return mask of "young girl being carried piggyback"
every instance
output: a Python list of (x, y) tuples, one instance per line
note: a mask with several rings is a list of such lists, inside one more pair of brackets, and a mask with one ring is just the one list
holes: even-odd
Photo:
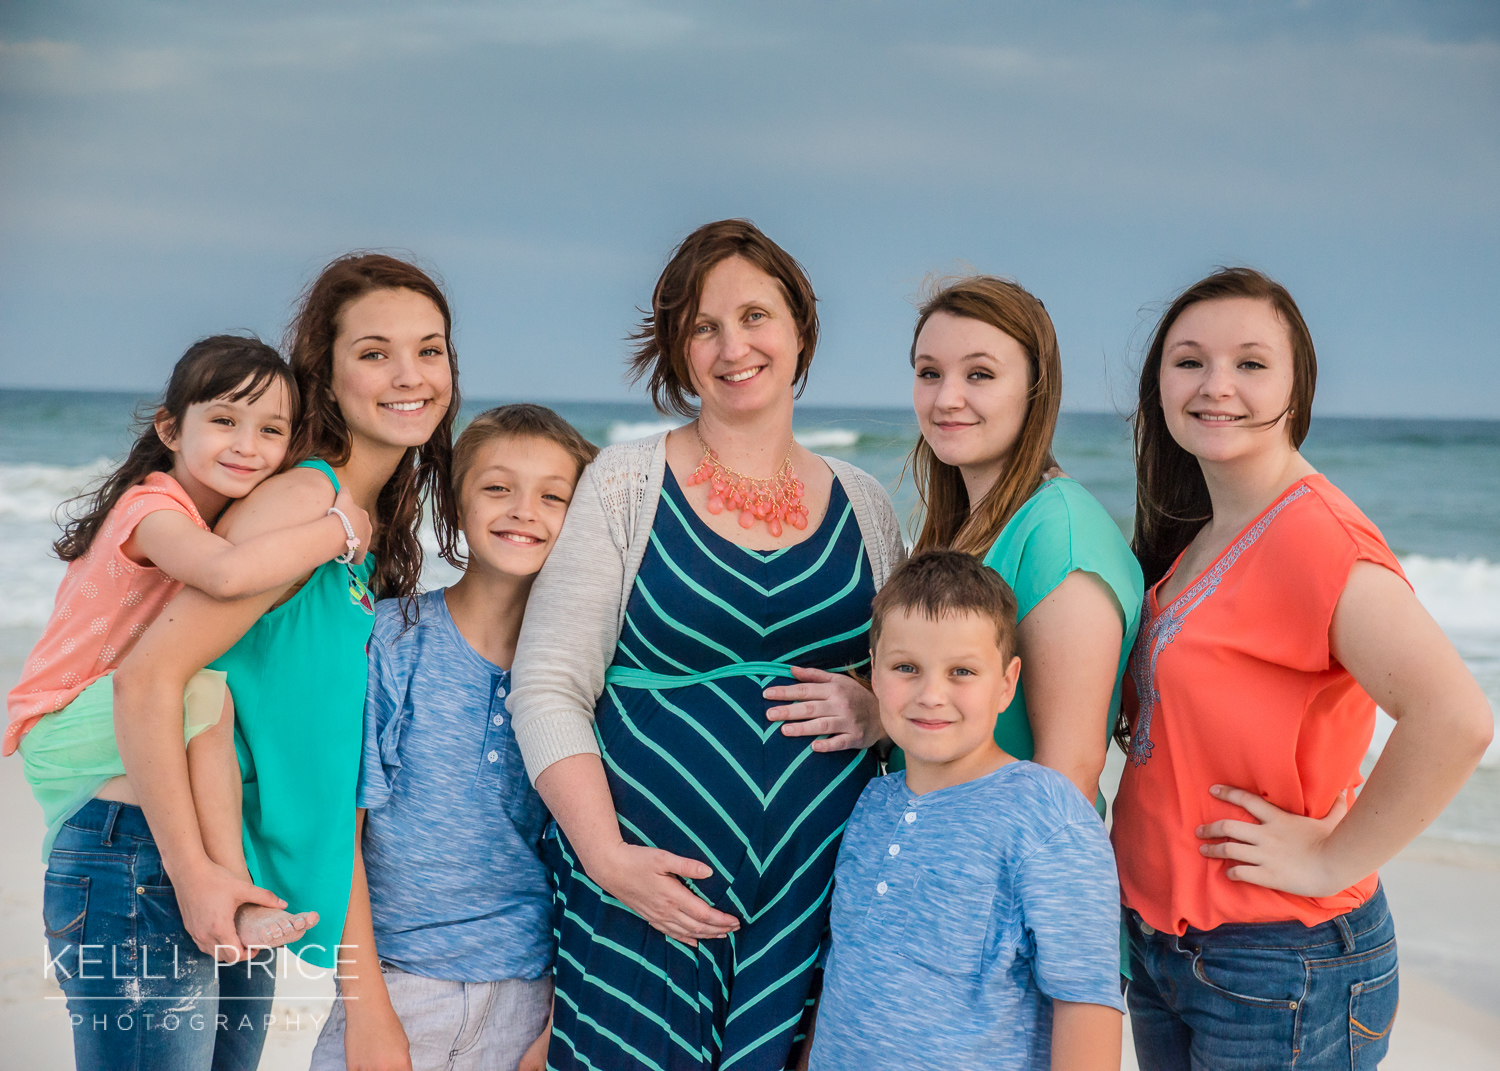
[[(518, 403), (489, 410), (472, 420), (454, 444), (451, 479), (468, 550), (466, 573), (454, 586), (419, 595), (414, 608), (395, 598), (379, 602), (370, 646), (364, 741), (358, 792), (363, 869), (357, 864), (339, 976), (344, 999), (360, 999), (358, 1018), (346, 1018), (342, 1001), (334, 1006), (314, 1053), (313, 1069), (379, 1066), (508, 1069), (541, 1067), (545, 1059), (554, 951), (554, 895), (539, 852), (548, 812), (528, 779), (506, 707), (511, 666), (531, 585), (557, 541), (576, 483), (597, 450), (549, 408)], [(375, 1015), (367, 1002), (385, 1000), (380, 988), (361, 985), (358, 979), (382, 976), (390, 1005)], [(404, 1032), (410, 1063), (392, 1058)]]
[[(53, 549), (68, 565), (49, 621), (9, 698), (3, 753), (22, 752), (27, 778), (48, 822), (42, 856), (48, 863), (45, 914), (60, 981), (71, 1000), (107, 997), (69, 965), (86, 939), (91, 946), (119, 941), (126, 957), (132, 930), (111, 925), (105, 914), (134, 917), (135, 909), (116, 897), (111, 885), (163, 885), (170, 905), (171, 887), (164, 872), (136, 857), (124, 869), (99, 862), (101, 852), (124, 851), (146, 827), (115, 743), (111, 674), (184, 584), (220, 599), (238, 599), (277, 587), (346, 552), (362, 556), (371, 534), (367, 516), (345, 494), (326, 517), (233, 545), (209, 530), (222, 511), (282, 468), (299, 410), (297, 386), (288, 366), (272, 348), (254, 338), (220, 334), (197, 342), (177, 362), (160, 405), (119, 468), (87, 498), (87, 513), (70, 521)], [(243, 945), (279, 946), (316, 921), (316, 915), (287, 915), (278, 899), (250, 885), (240, 838), (240, 773), (233, 746), (233, 715), (223, 673), (205, 670), (192, 679), (184, 698), (184, 735), (195, 800), (210, 858), (245, 879), (246, 902), (236, 919)], [(80, 886), (93, 889), (88, 911), (80, 915), (62, 900)]]

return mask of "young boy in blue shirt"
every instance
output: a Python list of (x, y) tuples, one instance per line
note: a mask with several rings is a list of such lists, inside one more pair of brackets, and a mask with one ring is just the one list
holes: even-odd
[(837, 860), (831, 917), (832, 941), (810, 1057), (812, 1071), (871, 1071), (882, 1068), (1118, 1070), (1120, 1063), (1123, 1006), (1119, 985), (1119, 894), (1113, 852), (1098, 814), (1073, 784), (1057, 771), (1009, 756), (993, 740), (997, 713), (1009, 705), (1019, 676), (1015, 596), (997, 574), (966, 553), (935, 551), (919, 554), (897, 569), (874, 601), (871, 626), (872, 680), (885, 730), (905, 754), (906, 770), (870, 782), (850, 818)]
[[(510, 666), (531, 584), (555, 543), (577, 480), (597, 450), (549, 408), (511, 404), (487, 411), (468, 424), (454, 445), (451, 478), (469, 554), (464, 575), (454, 586), (421, 595), (404, 609), (395, 598), (379, 603), (372, 637), (359, 796), (369, 939), (356, 939), (341, 957), (341, 992), (313, 1054), (312, 1070), (364, 1066), (459, 1069), (508, 1069), (544, 1063), (552, 995), (553, 895), (538, 849), (548, 815), (526, 774), (505, 707)], [(361, 915), (359, 868), (349, 918)]]

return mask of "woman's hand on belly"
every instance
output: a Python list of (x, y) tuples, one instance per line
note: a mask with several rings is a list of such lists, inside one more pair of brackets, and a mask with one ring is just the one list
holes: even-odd
[(811, 741), (812, 750), (822, 752), (868, 748), (885, 737), (880, 721), (878, 704), (873, 693), (849, 676), (812, 668), (792, 667), (799, 684), (771, 686), (763, 691), (763, 699), (785, 704), (767, 710), (767, 720), (784, 722), (781, 732), (787, 736), (826, 737)]
[(679, 879), (705, 880), (713, 875), (709, 865), (654, 848), (624, 842), (600, 756), (593, 754), (575, 754), (547, 766), (535, 779), (535, 787), (570, 843), (587, 876), (662, 933), (693, 946), (697, 940), (722, 937), (739, 927), (738, 919), (714, 909), (693, 894)]
[(696, 946), (698, 940), (723, 937), (739, 928), (739, 920), (706, 904), (686, 887), (679, 878), (702, 880), (712, 876), (712, 869), (702, 862), (681, 857), (659, 849), (629, 844), (622, 840), (595, 853), (585, 869), (599, 885), (664, 934), (691, 946)]
[(1333, 896), (1369, 875), (1340, 873), (1325, 851), (1326, 843), (1348, 811), (1347, 795), (1341, 793), (1324, 819), (1314, 819), (1284, 811), (1258, 795), (1232, 786), (1214, 785), (1209, 791), (1218, 799), (1244, 809), (1256, 821), (1221, 820), (1199, 826), (1194, 832), (1203, 841), (1222, 840), (1199, 846), (1203, 856), (1238, 862), (1225, 870), (1226, 877), (1305, 897)]

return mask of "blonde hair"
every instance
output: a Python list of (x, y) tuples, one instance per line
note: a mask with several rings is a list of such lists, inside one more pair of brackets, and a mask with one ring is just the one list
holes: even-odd
[(1057, 465), (1051, 451), (1062, 395), (1061, 363), (1055, 330), (1042, 302), (1015, 282), (990, 275), (973, 275), (941, 283), (920, 306), (911, 349), (911, 362), (915, 367), (916, 341), (931, 315), (942, 312), (992, 325), (1015, 340), (1027, 352), (1030, 368), (1026, 415), (1005, 472), (973, 509), (959, 468), (941, 462), (924, 438), (918, 440), (909, 461), (926, 515), (914, 551), (947, 548), (981, 556), (989, 549), (1007, 522), (1044, 481), (1046, 472)]
[(454, 444), (451, 466), (451, 486), (455, 500), (461, 499), (463, 483), (480, 448), (497, 439), (520, 437), (540, 438), (554, 443), (566, 451), (575, 461), (577, 468), (575, 479), (581, 476), (584, 469), (597, 456), (598, 448), (587, 440), (569, 423), (550, 408), (530, 403), (515, 403), (490, 409), (476, 416), (463, 430)]

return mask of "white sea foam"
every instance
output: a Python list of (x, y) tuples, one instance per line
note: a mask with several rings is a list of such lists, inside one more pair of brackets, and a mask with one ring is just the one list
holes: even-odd
[(637, 422), (617, 421), (610, 424), (606, 432), (608, 443), (612, 445), (618, 443), (631, 441), (667, 432), (681, 426), (681, 421), (662, 420)]
[(65, 571), (65, 565), (50, 554), (50, 544), (59, 535), (54, 519), (60, 505), (109, 471), (110, 461), (101, 459), (91, 464), (73, 467), (35, 464), (0, 464), (0, 575), (3, 579), (3, 596), (0, 600), (0, 627), (42, 628), (51, 614), (57, 587)]
[[(1412, 555), (1402, 560), (1402, 566), (1424, 606), (1449, 637), (1489, 698), (1493, 714), (1500, 720), (1500, 565), (1477, 559), (1450, 559)], [(1396, 723), (1381, 710), (1370, 750), (1371, 755), (1380, 753)], [(1481, 765), (1490, 768), (1500, 767), (1500, 738), (1488, 748)]]
[(809, 450), (835, 450), (852, 448), (858, 443), (860, 436), (857, 431), (840, 428), (831, 428), (794, 432), (796, 440)]
[[(796, 440), (809, 450), (835, 450), (853, 448), (860, 440), (860, 433), (854, 430), (834, 427), (793, 431)], [(662, 420), (637, 422), (617, 421), (609, 425), (606, 434), (609, 444), (630, 441), (670, 431), (682, 424), (678, 421)]]

